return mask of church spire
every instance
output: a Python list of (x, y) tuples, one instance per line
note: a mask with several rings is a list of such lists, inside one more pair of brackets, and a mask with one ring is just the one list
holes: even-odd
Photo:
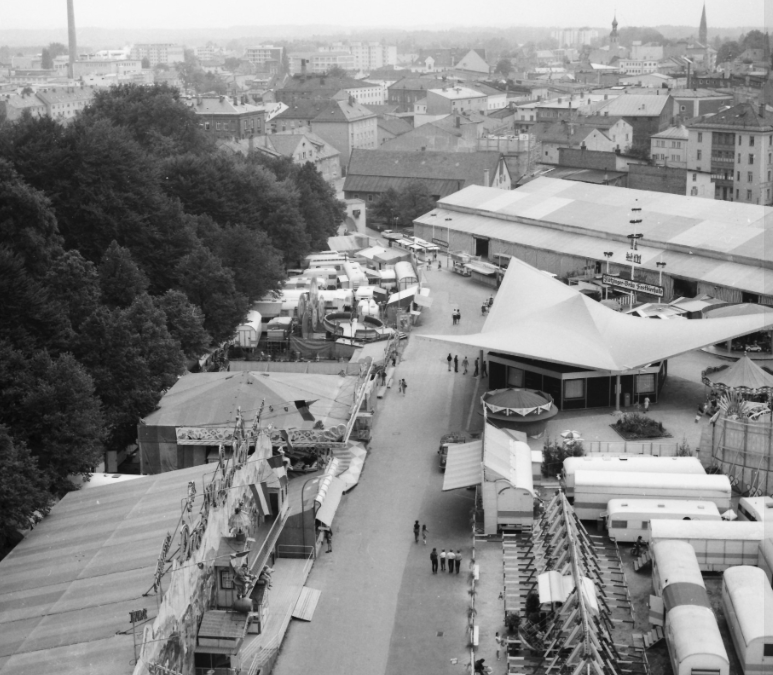
[(612, 30), (610, 34), (610, 47), (618, 47), (618, 30), (617, 32), (618, 23), (616, 17), (616, 13), (615, 13), (612, 24)]
[(707, 27), (706, 11), (705, 2), (704, 2), (700, 24), (699, 31), (699, 42), (704, 46), (708, 44)]

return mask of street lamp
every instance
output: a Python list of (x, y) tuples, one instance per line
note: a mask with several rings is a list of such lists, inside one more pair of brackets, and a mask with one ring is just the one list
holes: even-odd
[[(302, 509), (301, 515), (302, 517), (302, 543), (304, 550), (304, 556), (305, 554), (305, 504), (304, 497), (306, 486), (311, 482), (319, 481), (323, 476), (316, 476), (305, 481), (302, 487), (301, 493)], [(314, 553), (314, 557), (316, 557), (316, 548), (314, 545), (313, 549)]]

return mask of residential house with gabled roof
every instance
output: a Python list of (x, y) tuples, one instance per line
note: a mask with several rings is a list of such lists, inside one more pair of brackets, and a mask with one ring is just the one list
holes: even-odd
[(377, 120), (377, 129), (378, 147), (381, 147), (384, 143), (400, 136), (413, 130), (413, 126), (405, 120), (397, 117), (379, 117)]
[(312, 131), (339, 151), (342, 170), (346, 166), (353, 149), (374, 149), (378, 147), (377, 121), (377, 115), (351, 98), (344, 100), (331, 100), (321, 110), (311, 123)]
[(345, 198), (362, 198), (370, 205), (382, 194), (391, 188), (399, 191), (416, 181), (424, 183), (435, 200), (456, 192), (468, 185), (484, 185), (505, 190), (511, 189), (510, 175), (502, 154), (498, 152), (414, 152), (374, 150), (354, 150), (349, 163), (344, 188)]
[(440, 151), (444, 152), (469, 151), (476, 149), (477, 140), (475, 136), (464, 134), (461, 128), (446, 128), (436, 123), (427, 123), (383, 143), (378, 149), (389, 151)]
[(46, 116), (47, 112), (45, 104), (36, 95), (32, 94), (5, 93), (0, 95), (0, 119), (12, 121), (20, 118), (26, 110), (34, 117), (41, 117)]
[(398, 105), (400, 112), (408, 112), (412, 111), (415, 103), (420, 100), (426, 98), (427, 94), (430, 89), (442, 88), (445, 84), (444, 80), (434, 76), (432, 77), (406, 77), (396, 82), (388, 87), (387, 96), (388, 103)]
[(265, 133), (266, 123), (266, 107), (247, 103), (247, 96), (222, 96), (199, 96), (188, 99), (188, 104), (196, 114), (201, 128), (207, 133), (221, 139), (244, 138)]
[(427, 115), (450, 114), (456, 114), (472, 112), (487, 112), (487, 95), (471, 88), (457, 85), (427, 90)]
[(638, 95), (624, 94), (601, 102), (593, 106), (594, 113), (609, 117), (624, 118), (633, 128), (633, 146), (649, 148), (649, 140), (651, 136), (664, 130), (672, 123), (673, 115), (673, 100), (667, 91), (661, 95)]
[(284, 82), (275, 89), (275, 99), (291, 106), (302, 100), (328, 100), (343, 92), (345, 97), (352, 96), (361, 103), (384, 104), (383, 88), (378, 84), (366, 82), (348, 77), (331, 77), (324, 75), (299, 75), (285, 78)]
[(311, 122), (321, 111), (329, 105), (329, 101), (317, 100), (303, 100), (301, 99), (294, 102), (271, 120), (270, 127), (270, 133), (292, 133), (296, 130), (301, 129), (311, 130)]
[(667, 129), (651, 136), (651, 143), (650, 156), (654, 163), (659, 166), (667, 166), (681, 168), (685, 168), (687, 159), (688, 139), (689, 135), (686, 127), (679, 125)]
[[(470, 50), (453, 66), (456, 70), (479, 74), (489, 75), (490, 71), (490, 67), (485, 58), (485, 50), (474, 50)], [(483, 55), (479, 52), (483, 51)]]

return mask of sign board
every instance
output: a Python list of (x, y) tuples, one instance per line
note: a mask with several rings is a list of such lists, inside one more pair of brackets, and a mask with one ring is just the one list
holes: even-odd
[(138, 623), (147, 620), (147, 610), (148, 609), (144, 608), (140, 610), (134, 610), (130, 611), (130, 623)]
[(435, 244), (446, 248), (450, 245), (447, 241), (437, 238), (433, 237), (431, 241)]
[(602, 278), (603, 283), (611, 286), (620, 288), (628, 291), (639, 292), (660, 297), (664, 297), (664, 287), (656, 285), (645, 283), (604, 274)]

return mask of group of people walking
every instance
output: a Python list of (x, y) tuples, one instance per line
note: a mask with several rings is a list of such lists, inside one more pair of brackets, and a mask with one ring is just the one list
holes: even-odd
[[(484, 359), (481, 365), (479, 357), (474, 360), (474, 368), (473, 377), (478, 377), (479, 373), (483, 377), (488, 377), (486, 361)], [(459, 359), (457, 354), (453, 356), (450, 352), (446, 358), (448, 365), (448, 372), (451, 372), (453, 364), (453, 371), (458, 374), (459, 370)], [(468, 373), (469, 363), (467, 356), (464, 356), (461, 362), (463, 370), (462, 374), (465, 375)]]
[(435, 547), (430, 554), (431, 565), (433, 574), (438, 573), (438, 564), (441, 572), (445, 572), (447, 568), (449, 574), (454, 573), (459, 574), (461, 566), (462, 557), (461, 550), (458, 548), (455, 554), (451, 548), (447, 552), (443, 548), (439, 554)]

